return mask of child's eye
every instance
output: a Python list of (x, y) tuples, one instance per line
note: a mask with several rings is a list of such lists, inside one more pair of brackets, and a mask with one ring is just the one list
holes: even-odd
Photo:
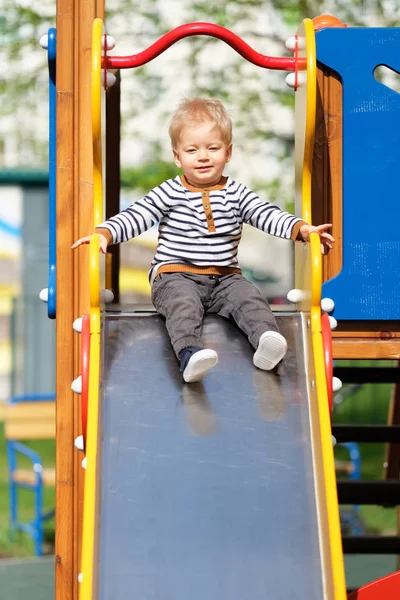
[(186, 151), (189, 153), (194, 153), (196, 150), (194, 148), (190, 148)]
[(211, 151), (215, 151), (219, 149), (219, 147), (215, 146), (214, 146), (210, 147), (210, 149)]

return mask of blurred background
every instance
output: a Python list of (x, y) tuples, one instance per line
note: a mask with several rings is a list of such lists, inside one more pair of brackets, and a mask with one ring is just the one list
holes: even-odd
[[(0, 124), (0, 418), (5, 404), (16, 395), (53, 393), (55, 388), (55, 323), (47, 318), (47, 309), (37, 296), (47, 285), (48, 249), (48, 87), (47, 53), (39, 47), (39, 40), (55, 23), (55, 1), (2, 0), (0, 11), (0, 60), (3, 67), (0, 82), (1, 119)], [(234, 123), (234, 153), (227, 174), (247, 185), (265, 199), (293, 212), (294, 208), (294, 93), (286, 86), (284, 73), (262, 70), (241, 59), (233, 50), (215, 39), (202, 37), (183, 40), (145, 67), (121, 72), (121, 209), (128, 206), (161, 181), (176, 174), (167, 131), (170, 114), (183, 96), (204, 95), (222, 99)], [(399, 0), (340, 0), (321, 2), (306, 0), (136, 0), (114, 0), (107, 3), (107, 32), (116, 39), (115, 55), (133, 54), (147, 47), (167, 31), (189, 21), (211, 21), (231, 29), (259, 52), (274, 56), (290, 55), (283, 44), (304, 18), (330, 12), (350, 26), (400, 26)], [(273, 303), (283, 303), (292, 284), (293, 245), (245, 227), (239, 257), (244, 273)], [(24, 531), (10, 537), (8, 473), (10, 467), (2, 428), (0, 428), (0, 559), (0, 583), (9, 586), (8, 598), (25, 598), (26, 587), (12, 567), (14, 560), (36, 556), (32, 538)], [(121, 303), (150, 302), (147, 273), (156, 243), (156, 230), (151, 231), (121, 246)], [(390, 386), (345, 386), (335, 401), (334, 422), (386, 423), (391, 391)], [(350, 453), (350, 449), (338, 446), (335, 450), (339, 464), (348, 464), (348, 476), (380, 478), (385, 458), (385, 446), (361, 444)], [(397, 530), (397, 515), (394, 509), (343, 507), (342, 526), (353, 531), (393, 533)], [(345, 561), (349, 587), (354, 587), (395, 569), (395, 557), (351, 557)], [(39, 598), (52, 598), (54, 519), (46, 522), (43, 558), (32, 558), (32, 572), (43, 581)], [(54, 467), (54, 439), (32, 443), (48, 468)], [(33, 510), (32, 494), (25, 490), (20, 499), (21, 516), (28, 521)], [(54, 506), (54, 487), (46, 488), (44, 503), (49, 510)], [(45, 575), (39, 570), (47, 564)]]

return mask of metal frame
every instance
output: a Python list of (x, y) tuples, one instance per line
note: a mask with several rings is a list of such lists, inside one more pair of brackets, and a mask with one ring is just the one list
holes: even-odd
[[(43, 483), (42, 472), (43, 468), (42, 461), (39, 454), (24, 444), (14, 439), (7, 439), (6, 442), (9, 476), (9, 506), (10, 528), (10, 538), (16, 530), (20, 530), (25, 532), (30, 535), (34, 542), (35, 554), (40, 557), (43, 553), (43, 542), (44, 538), (43, 523), (56, 515), (54, 509), (47, 512), (43, 512)], [(34, 517), (31, 521), (25, 522), (18, 521), (18, 488), (28, 489), (32, 491), (34, 496)], [(32, 462), (32, 469), (35, 474), (35, 484), (31, 484), (14, 481), (13, 475), (17, 471), (18, 455), (26, 456)], [(26, 402), (31, 402), (46, 401), (51, 402), (55, 401), (55, 394), (27, 394), (23, 395), (13, 396), (10, 401), (10, 404), (14, 404)]]

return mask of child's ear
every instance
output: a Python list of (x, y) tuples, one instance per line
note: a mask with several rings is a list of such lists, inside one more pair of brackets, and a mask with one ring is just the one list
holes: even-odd
[(181, 168), (181, 162), (179, 158), (179, 154), (178, 154), (177, 150), (173, 149), (173, 154), (175, 163), (178, 168)]
[(227, 148), (227, 154), (226, 163), (227, 163), (231, 160), (232, 154), (232, 144), (230, 144)]

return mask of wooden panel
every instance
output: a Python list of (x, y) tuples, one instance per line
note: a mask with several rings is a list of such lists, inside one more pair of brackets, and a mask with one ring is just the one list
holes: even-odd
[(400, 340), (392, 340), (386, 341), (377, 339), (359, 338), (342, 338), (333, 338), (333, 359), (354, 359), (358, 360), (363, 359), (389, 359), (396, 360), (400, 359)]
[[(106, 218), (110, 218), (120, 211), (120, 81), (121, 83), (120, 71), (115, 71), (116, 81), (115, 85), (108, 89), (106, 93), (106, 171), (107, 175), (106, 180)], [(112, 258), (111, 265), (111, 274), (110, 281), (106, 281), (106, 288), (112, 289), (114, 296), (114, 302), (119, 304), (120, 298), (119, 281), (120, 259), (120, 244), (110, 246), (108, 250)]]
[(21, 440), (50, 439), (55, 439), (55, 419), (54, 422), (30, 422), (32, 423), (24, 422), (8, 422), (5, 429), (6, 438), (21, 441)]
[(334, 251), (325, 256), (323, 260), (323, 282), (338, 274), (342, 265), (342, 239), (343, 235), (342, 218), (342, 88), (341, 83), (336, 73), (319, 64), (317, 72), (317, 96), (316, 129), (313, 160), (312, 205), (313, 224), (333, 223), (332, 233), (336, 240)]
[[(36, 481), (36, 475), (33, 470), (21, 469), (17, 469), (13, 474), (12, 478), (14, 482), (19, 483), (24, 483), (30, 485), (35, 485)], [(55, 483), (55, 469), (43, 469), (42, 474), (42, 480), (44, 485), (50, 487), (54, 487)]]
[(81, 464), (83, 456), (74, 448), (73, 439), (81, 433), (80, 398), (71, 391), (71, 383), (80, 373), (80, 338), (72, 329), (73, 320), (87, 311), (89, 302), (88, 275), (88, 251), (71, 252), (71, 245), (78, 238), (90, 232), (92, 227), (91, 74), (91, 46), (92, 24), (98, 10), (104, 16), (104, 0), (57, 0), (57, 239), (57, 310), (56, 333), (57, 373), (57, 408), (56, 431), (57, 446), (56, 497), (56, 544), (55, 553), (56, 575), (55, 600), (74, 600), (78, 598), (78, 575), (80, 568), (80, 542), (82, 515), (83, 470)]
[(55, 402), (42, 402), (39, 401), (35, 402), (24, 402), (6, 405), (5, 412), (5, 417), (7, 421), (30, 422), (31, 420), (38, 421), (48, 420), (49, 421), (55, 420)]
[(57, 402), (56, 428), (56, 518), (55, 553), (55, 600), (69, 600), (73, 598), (73, 576), (74, 536), (73, 509), (74, 461), (73, 438), (74, 428), (74, 395), (71, 389), (71, 383), (74, 378), (74, 340), (72, 327), (73, 313), (74, 260), (70, 247), (73, 241), (74, 205), (74, 153), (73, 134), (74, 112), (74, 0), (58, 0), (56, 25), (57, 31), (57, 189), (57, 304), (56, 335), (56, 380)]

